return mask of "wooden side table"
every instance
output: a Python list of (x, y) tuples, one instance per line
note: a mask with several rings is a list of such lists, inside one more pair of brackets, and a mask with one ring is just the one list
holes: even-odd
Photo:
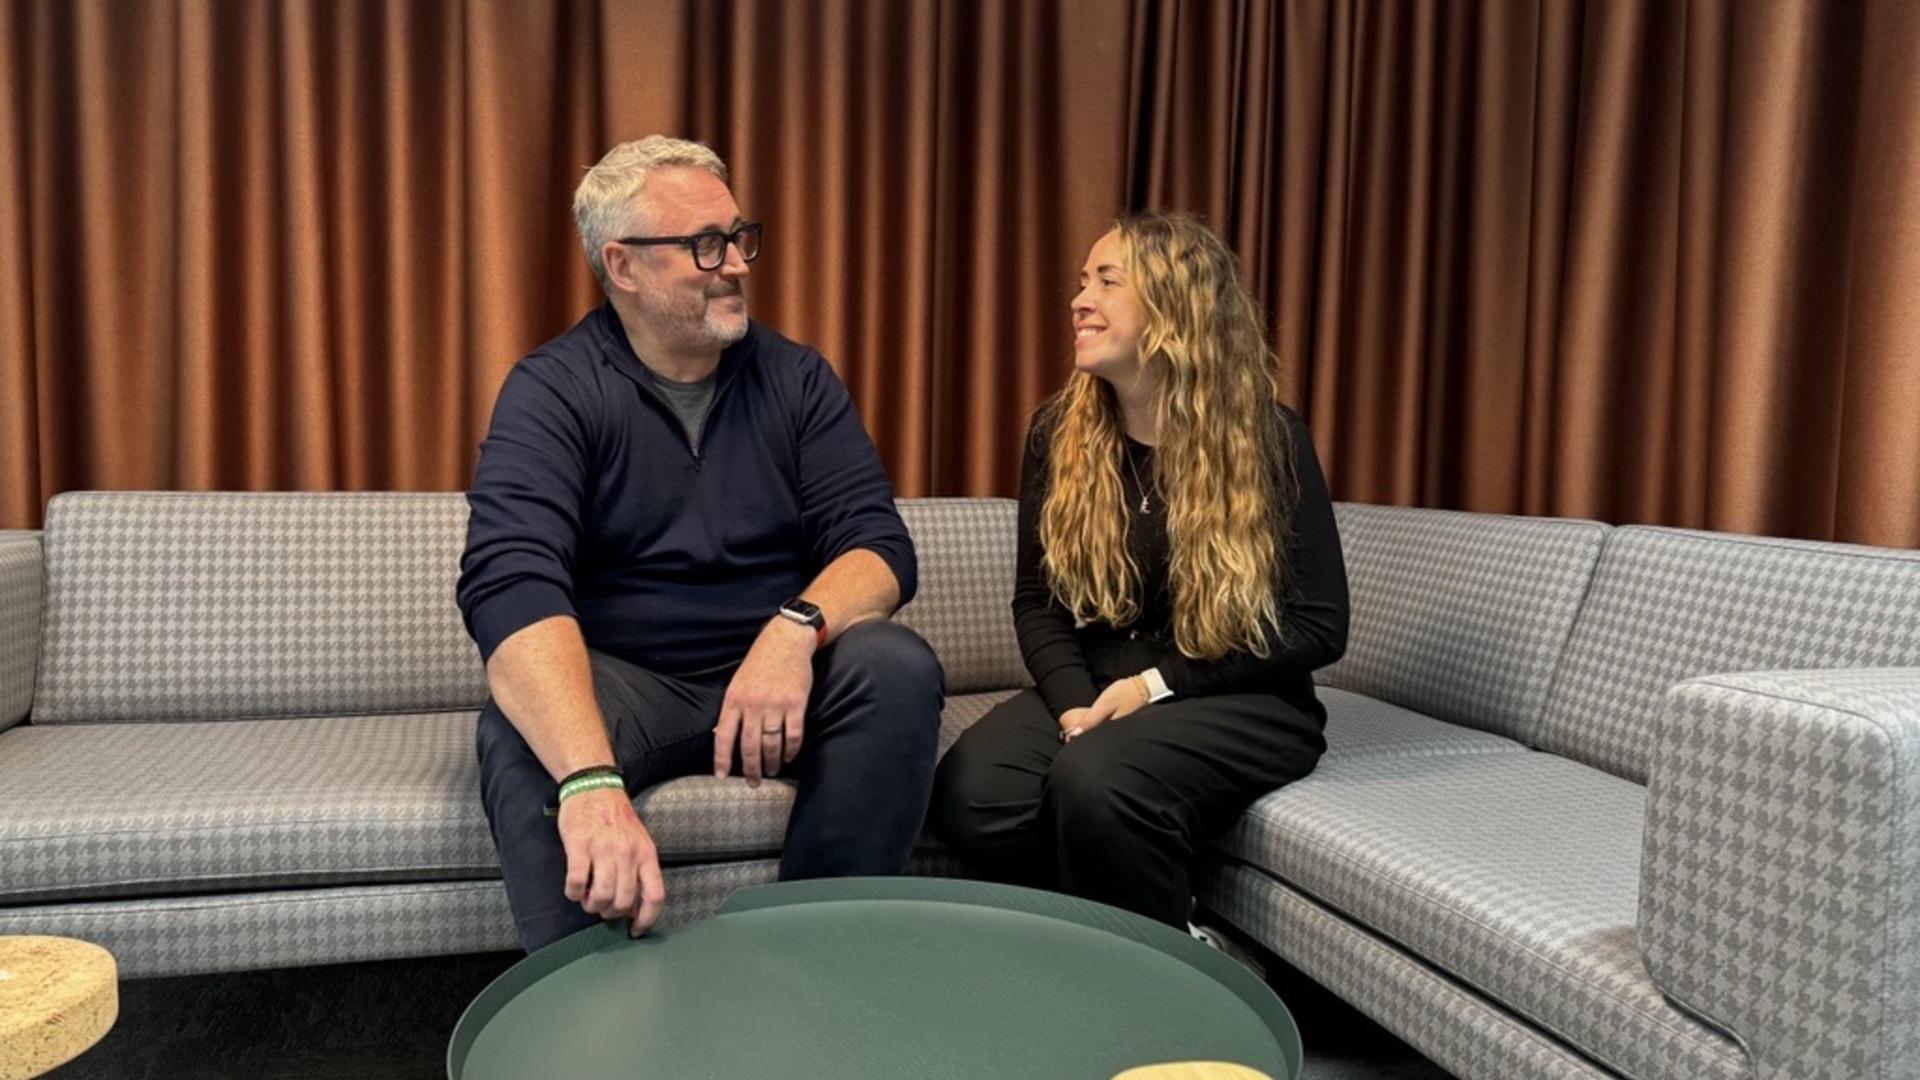
[(1130, 1069), (1115, 1076), (1112, 1080), (1273, 1080), (1268, 1074), (1239, 1064), (1213, 1061), (1188, 1061), (1142, 1066)]
[(111, 953), (97, 945), (61, 937), (0, 935), (0, 1080), (22, 1080), (42, 1074), (70, 1060), (97, 1042), (111, 1027), (118, 1015), (117, 968)]

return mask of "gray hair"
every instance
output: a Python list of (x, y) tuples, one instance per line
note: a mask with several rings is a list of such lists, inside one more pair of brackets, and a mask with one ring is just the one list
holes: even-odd
[(627, 234), (642, 211), (635, 204), (644, 191), (648, 175), (654, 169), (673, 167), (701, 168), (727, 183), (727, 166), (715, 152), (702, 143), (658, 135), (615, 145), (588, 171), (574, 192), (573, 213), (585, 254), (604, 291), (610, 287), (600, 249), (608, 242)]

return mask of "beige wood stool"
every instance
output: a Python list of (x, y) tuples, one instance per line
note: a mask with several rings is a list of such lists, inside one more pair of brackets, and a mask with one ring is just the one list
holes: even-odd
[(61, 937), (0, 935), (0, 1080), (22, 1080), (42, 1074), (70, 1060), (97, 1042), (111, 1027), (118, 1015), (117, 968), (112, 955), (97, 945)]
[(1112, 1080), (1273, 1080), (1267, 1073), (1243, 1065), (1217, 1061), (1186, 1061), (1147, 1065), (1129, 1069), (1115, 1076)]

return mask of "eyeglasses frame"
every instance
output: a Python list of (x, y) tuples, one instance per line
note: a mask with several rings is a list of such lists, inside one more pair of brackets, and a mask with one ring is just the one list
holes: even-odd
[[(621, 238), (615, 242), (625, 245), (644, 246), (682, 246), (687, 248), (694, 261), (696, 269), (707, 272), (717, 271), (725, 264), (728, 247), (738, 248), (745, 263), (757, 260), (764, 237), (763, 223), (758, 222), (744, 222), (729, 233), (717, 229), (710, 229), (694, 234), (673, 236)], [(723, 240), (718, 261), (711, 266), (703, 265), (698, 252), (699, 243), (707, 237), (719, 237)], [(755, 238), (754, 251), (750, 256), (741, 240), (750, 233)]]

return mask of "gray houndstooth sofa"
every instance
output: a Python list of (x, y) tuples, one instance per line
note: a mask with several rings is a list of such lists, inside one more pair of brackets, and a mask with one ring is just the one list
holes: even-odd
[[(1920, 554), (1666, 530), (1341, 504), (1337, 507), (1355, 600), (1349, 653), (1323, 676), (1331, 748), (1314, 776), (1259, 801), (1212, 853), (1201, 891), (1207, 905), (1462, 1077), (1920, 1078)], [(471, 731), (485, 680), (450, 598), (466, 513), (459, 495), (80, 494), (54, 499), (45, 534), (0, 533), (0, 934), (61, 933), (103, 942), (134, 977), (510, 948), (513, 935), (475, 786)], [(921, 550), (921, 595), (899, 616), (933, 643), (950, 675), (942, 746), (1026, 680), (1009, 625), (1014, 504), (1003, 500), (905, 500), (901, 508)], [(642, 793), (639, 802), (669, 864), (670, 920), (700, 918), (737, 886), (771, 879), (789, 797), (786, 787), (689, 777)], [(931, 849), (916, 871), (957, 870)]]

